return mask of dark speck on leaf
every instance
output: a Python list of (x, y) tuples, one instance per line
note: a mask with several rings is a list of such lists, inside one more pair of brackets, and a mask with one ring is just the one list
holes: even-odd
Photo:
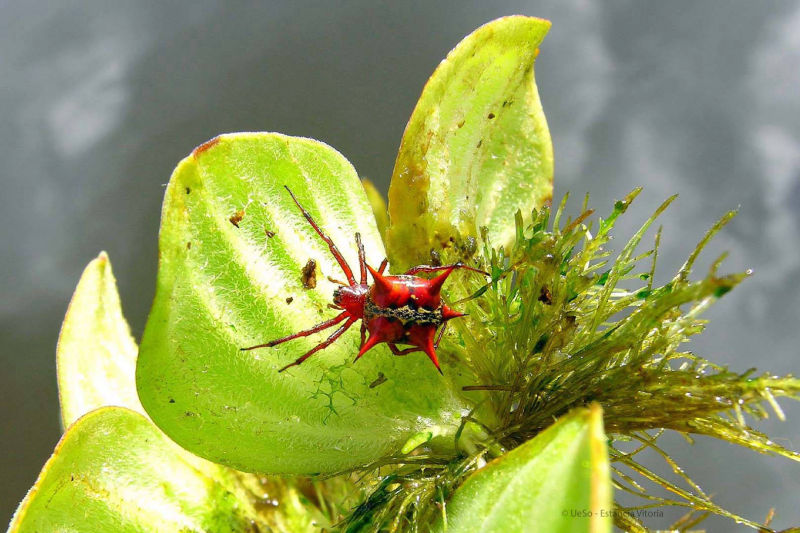
[(488, 119), (492, 119), (495, 118), (495, 114), (493, 113), (489, 113), (487, 117)]
[(175, 404), (175, 399), (171, 398), (169, 399), (169, 403), (173, 404), (174, 402)]
[(267, 237), (271, 239), (272, 238), (275, 236), (275, 233), (269, 230), (266, 230), (265, 228), (265, 233)]
[(185, 190), (186, 194), (190, 194), (191, 190), (189, 187), (186, 187)]
[(309, 259), (305, 266), (303, 267), (301, 275), (301, 279), (303, 286), (307, 289), (311, 289), (315, 288), (317, 283), (316, 276), (316, 261), (313, 259)]
[(192, 246), (192, 244), (190, 240), (189, 242), (187, 242), (186, 246), (187, 250), (190, 250)]
[(239, 224), (244, 217), (245, 213), (246, 212), (242, 209), (243, 210), (238, 210), (234, 215), (229, 218), (229, 220), (235, 227), (239, 228)]
[(387, 379), (383, 373), (379, 372), (377, 377), (369, 386), (371, 389), (376, 387), (382, 384), (387, 381)]
[(482, 139), (477, 143), (477, 147), (480, 148), (482, 144)]
[(286, 300), (285, 300), (287, 304), (291, 304), (293, 301), (293, 297), (287, 297)]

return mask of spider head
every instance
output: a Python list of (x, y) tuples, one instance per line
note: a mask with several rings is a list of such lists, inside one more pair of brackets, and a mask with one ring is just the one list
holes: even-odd
[(358, 317), (362, 317), (366, 298), (368, 290), (368, 286), (364, 285), (353, 285), (351, 286), (340, 286), (335, 289), (333, 295), (333, 303), (347, 311), (351, 316)]

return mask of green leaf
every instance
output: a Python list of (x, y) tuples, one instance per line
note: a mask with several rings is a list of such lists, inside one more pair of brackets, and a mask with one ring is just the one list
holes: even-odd
[[(80, 523), (84, 531), (106, 530), (104, 518), (83, 522), (83, 512), (74, 516), (61, 516), (70, 509), (33, 502), (55, 484), (70, 484), (63, 470), (51, 469), (51, 464), (72, 460), (74, 469), (80, 469), (78, 453), (88, 453), (120, 468), (102, 471), (103, 483), (116, 487), (130, 485), (131, 471), (125, 471), (125, 465), (157, 461), (159, 469), (151, 468), (145, 484), (136, 482), (129, 488), (139, 496), (128, 501), (131, 507), (149, 508), (153, 499), (161, 501), (161, 492), (151, 490), (161, 473), (164, 487), (174, 484), (184, 485), (182, 480), (175, 480), (172, 474), (190, 469), (196, 478), (190, 483), (207, 485), (220, 494), (228, 494), (221, 500), (222, 512), (230, 511), (224, 507), (231, 497), (238, 499), (237, 510), (245, 509), (255, 522), (266, 525), (272, 531), (290, 532), (319, 530), (313, 524), (326, 523), (326, 519), (317, 507), (309, 505), (291, 479), (271, 479), (241, 473), (204, 460), (177, 446), (150, 422), (147, 428), (142, 427), (141, 417), (123, 409), (104, 409), (102, 416), (93, 410), (112, 405), (124, 406), (144, 413), (137, 396), (135, 382), (136, 347), (123, 316), (109, 259), (103, 252), (85, 268), (74, 294), (63, 325), (58, 350), (59, 386), (62, 399), (62, 414), (69, 437), (56, 449), (56, 456), (43, 469), (40, 480), (20, 507), (16, 524), (20, 531), (58, 529), (62, 517)], [(95, 432), (104, 435), (105, 444), (92, 441), (85, 450), (82, 443)], [(138, 518), (128, 521), (137, 532), (152, 521)], [(130, 518), (125, 508), (115, 509), (110, 503), (108, 512), (126, 514), (118, 519), (124, 522)], [(210, 516), (217, 501), (208, 501), (204, 513)], [(266, 497), (266, 501), (257, 510), (248, 506), (253, 502)], [(83, 481), (76, 488), (95, 487)], [(117, 441), (105, 428), (114, 428)], [(191, 516), (180, 519), (188, 523), (196, 520)], [(160, 448), (150, 438), (157, 434)], [(219, 522), (227, 530), (228, 519)], [(122, 418), (122, 424), (108, 422)], [(103, 497), (113, 498), (113, 494), (102, 493)], [(29, 514), (27, 508), (40, 509)], [(90, 481), (95, 474), (86, 473)], [(142, 439), (148, 444), (141, 449)], [(93, 415), (79, 418), (91, 411)]]
[(550, 27), (550, 21), (530, 17), (512, 16), (490, 22), (466, 37), (438, 67), (426, 85), (405, 131), (395, 166), (389, 192), (390, 227), (387, 234), (387, 246), (390, 258), (396, 268), (429, 261), (430, 251), (454, 246), (463, 258), (475, 251), (469, 237), (476, 238), (480, 227), (488, 227), (490, 240), (496, 246), (511, 243), (515, 232), (514, 215), (520, 208), (528, 221), (531, 210), (549, 201), (552, 196), (553, 159), (551, 141), (535, 83), (533, 66), (539, 46)]
[[(395, 358), (382, 344), (354, 363), (360, 340), (358, 323), (328, 348), (281, 374), (277, 371), (327, 337), (323, 332), (270, 348), (239, 350), (302, 330), (337, 314), (328, 308), (336, 285), (325, 277), (344, 278), (325, 244), (314, 232), (283, 187), (288, 186), (325, 231), (329, 233), (358, 277), (355, 231), (362, 232), (368, 262), (376, 266), (385, 256), (369, 203), (354, 169), (337, 151), (317, 141), (266, 133), (224, 135), (206, 143), (179, 164), (168, 185), (162, 214), (159, 269), (155, 301), (142, 340), (137, 369), (137, 385), (142, 404), (158, 426), (183, 447), (206, 458), (244, 471), (311, 474), (349, 469), (398, 451), (410, 437), (425, 430), (443, 438), (456, 432), (465, 406), (459, 396), (462, 369), (446, 360), (442, 378), (423, 354)], [(316, 260), (316, 289), (304, 288), (300, 272), (310, 259)], [(370, 388), (382, 372), (386, 382)]]
[(612, 521), (612, 504), (607, 444), (602, 425), (602, 411), (596, 403), (589, 409), (578, 409), (571, 412), (531, 440), (490, 463), (467, 479), (455, 492), (446, 506), (446, 531), (450, 533), (479, 531), (508, 533), (528, 531), (610, 533)]
[(159, 431), (142, 415), (123, 408), (107, 407), (96, 410), (81, 418), (67, 430), (12, 520), (9, 531), (13, 533), (64, 531), (84, 532), (111, 531), (117, 532), (166, 531), (200, 532), (205, 531), (250, 531), (252, 514), (248, 504), (190, 463), (181, 459), (187, 455)]
[(122, 311), (111, 264), (106, 253), (102, 253), (85, 268), (68, 308), (60, 333), (57, 350), (58, 383), (63, 427), (67, 427), (84, 414), (102, 406), (111, 405), (121, 406), (144, 413), (138, 399), (134, 379), (137, 349)]

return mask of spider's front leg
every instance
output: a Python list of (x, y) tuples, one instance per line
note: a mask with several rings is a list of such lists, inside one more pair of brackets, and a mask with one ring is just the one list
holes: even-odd
[(328, 246), (331, 253), (334, 257), (345, 275), (350, 286), (356, 284), (352, 271), (350, 267), (330, 237), (322, 231), (320, 227), (316, 223), (310, 214), (299, 202), (288, 186), (284, 186), (303, 215), (312, 227)]
[(244, 348), (240, 348), (240, 351), (246, 351), (266, 347), (272, 347), (277, 345), (294, 339), (311, 335), (329, 328), (337, 324), (343, 320), (348, 316), (348, 312), (343, 312), (332, 319), (316, 325), (311, 328), (268, 342)]

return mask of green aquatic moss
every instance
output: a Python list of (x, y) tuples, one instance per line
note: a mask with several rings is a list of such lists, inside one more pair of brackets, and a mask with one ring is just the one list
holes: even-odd
[[(703, 276), (691, 276), (696, 259), (711, 238), (733, 218), (734, 212), (727, 213), (704, 236), (675, 275), (659, 287), (654, 282), (661, 228), (655, 232), (653, 247), (642, 252), (637, 250), (647, 232), (675, 197), (664, 202), (616, 255), (606, 248), (615, 224), (641, 190), (637, 189), (615, 204), (609, 217), (592, 220), (593, 212), (585, 208), (576, 218), (564, 220), (566, 197), (554, 214), (547, 208), (534, 212), (529, 225), (518, 212), (514, 244), (495, 249), (484, 231), (482, 260), (474, 263), (492, 273), (488, 284), (466, 276), (449, 285), (449, 295), (469, 316), (450, 325), (458, 333), (442, 347), (467, 364), (478, 380), (463, 390), (476, 406), (459, 433), (461, 453), (450, 458), (422, 452), (382, 477), (370, 496), (348, 518), (349, 531), (420, 531), (443, 513), (454, 490), (481, 465), (531, 440), (570, 410), (594, 403), (602, 406), (616, 488), (643, 498), (643, 507), (619, 508), (613, 515), (618, 528), (645, 531), (634, 511), (662, 505), (677, 505), (695, 511), (681, 523), (692, 525), (712, 512), (757, 528), (762, 526), (717, 506), (656, 444), (666, 430), (710, 436), (762, 452), (800, 460), (800, 456), (750, 427), (747, 421), (768, 417), (768, 407), (783, 419), (776, 397), (799, 398), (800, 379), (733, 372), (684, 349), (685, 343), (704, 329), (703, 311), (748, 277), (749, 272), (720, 274), (722, 255)], [(651, 470), (636, 459), (642, 449), (656, 450), (670, 471), (681, 472), (682, 486)], [(642, 480), (663, 487), (673, 495), (672, 500), (654, 495), (643, 488)], [(640, 445), (634, 452), (621, 451), (632, 440)]]

